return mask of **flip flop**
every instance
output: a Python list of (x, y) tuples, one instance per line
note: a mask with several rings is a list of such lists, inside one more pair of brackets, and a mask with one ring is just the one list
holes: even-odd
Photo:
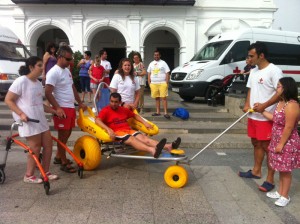
[(69, 164), (61, 164), (60, 170), (65, 172), (68, 173), (75, 173), (77, 171), (74, 167)]
[(240, 171), (238, 175), (241, 177), (248, 178), (258, 179), (262, 178), (258, 176), (252, 174), (252, 170), (248, 170), (247, 172), (242, 172)]
[(179, 146), (181, 142), (181, 138), (179, 137), (174, 141), (172, 143), (172, 149), (178, 149)]
[(160, 116), (162, 114), (157, 113), (153, 113), (152, 116)]
[[(54, 157), (53, 162), (53, 164), (61, 164), (62, 163), (60, 158), (58, 158)], [(73, 162), (71, 160), (67, 159), (68, 163), (68, 164), (72, 164)]]
[(164, 117), (167, 119), (171, 119), (171, 118), (168, 114), (164, 114)]
[(166, 138), (163, 138), (156, 146), (156, 150), (154, 156), (154, 158), (158, 158), (160, 155), (162, 151), (162, 150), (164, 147), (167, 141)]
[(264, 192), (268, 192), (274, 189), (275, 185), (270, 183), (266, 181), (265, 180), (261, 186), (259, 186), (259, 190)]

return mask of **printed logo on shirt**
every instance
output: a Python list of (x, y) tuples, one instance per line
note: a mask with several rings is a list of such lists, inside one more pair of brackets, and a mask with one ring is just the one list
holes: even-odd
[(260, 78), (258, 83), (261, 84), (263, 84), (263, 80), (264, 79)]
[(60, 128), (63, 128), (64, 126), (64, 124), (58, 124), (59, 129)]

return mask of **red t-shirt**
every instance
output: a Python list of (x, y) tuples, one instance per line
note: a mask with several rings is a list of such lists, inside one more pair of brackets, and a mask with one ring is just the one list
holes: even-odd
[(117, 131), (124, 130), (131, 130), (131, 127), (128, 125), (127, 120), (128, 119), (135, 116), (135, 115), (132, 111), (127, 108), (121, 107), (121, 106), (116, 110), (111, 109), (111, 108), (109, 105), (102, 109), (98, 115), (98, 116), (102, 121), (104, 123), (115, 132)]
[[(101, 66), (97, 66), (93, 65), (91, 68), (92, 76), (97, 79), (100, 80), (98, 79), (102, 79), (103, 75), (104, 67), (100, 65)], [(90, 82), (95, 84), (99, 84), (99, 82), (94, 81), (91, 77)]]

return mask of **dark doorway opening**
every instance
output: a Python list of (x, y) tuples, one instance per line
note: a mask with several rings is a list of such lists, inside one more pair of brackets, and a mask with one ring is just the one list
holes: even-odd
[(175, 57), (174, 48), (158, 48), (156, 49), (160, 52), (161, 56), (161, 59), (165, 61), (168, 65), (171, 71), (174, 69), (174, 59)]
[(118, 68), (118, 67), (120, 60), (126, 57), (126, 48), (105, 48), (103, 49), (107, 52), (108, 58), (107, 56), (107, 60), (111, 63), (112, 69), (110, 73), (110, 79), (112, 79), (114, 73)]

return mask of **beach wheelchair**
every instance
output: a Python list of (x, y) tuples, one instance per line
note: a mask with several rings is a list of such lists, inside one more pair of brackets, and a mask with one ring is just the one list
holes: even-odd
[[(177, 164), (169, 167), (166, 171), (164, 177), (166, 184), (173, 188), (179, 188), (184, 186), (188, 180), (188, 173), (183, 167), (178, 165), (178, 161), (186, 160), (187, 156), (184, 155), (184, 151), (180, 149), (175, 149), (170, 152), (163, 152), (157, 159), (148, 153), (135, 150), (131, 147), (123, 144), (118, 141), (113, 141), (105, 130), (95, 124), (95, 115), (94, 111), (97, 113), (104, 107), (109, 104), (110, 91), (106, 83), (100, 83), (94, 97), (94, 103), (95, 109), (88, 108), (86, 113), (82, 110), (79, 111), (79, 116), (77, 120), (77, 123), (81, 130), (90, 134), (91, 135), (84, 135), (77, 140), (74, 146), (74, 155), (83, 163), (84, 170), (94, 170), (100, 165), (102, 156), (103, 154), (107, 158), (114, 157), (132, 159), (154, 160), (167, 161), (173, 161)], [(148, 129), (140, 122), (131, 117), (128, 122), (132, 129), (140, 131), (149, 136), (157, 135), (159, 132), (159, 128), (153, 123), (143, 118), (147, 122), (152, 125), (153, 129)], [(133, 113), (138, 113), (135, 109)]]

